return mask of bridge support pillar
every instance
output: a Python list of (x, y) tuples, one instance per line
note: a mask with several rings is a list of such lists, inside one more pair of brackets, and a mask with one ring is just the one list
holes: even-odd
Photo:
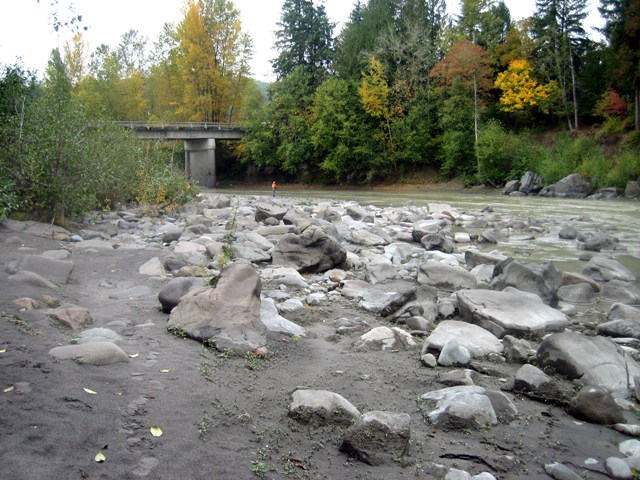
[(202, 187), (209, 188), (215, 188), (216, 184), (216, 174), (215, 155), (216, 143), (215, 139), (190, 139), (184, 141), (185, 149), (185, 172)]

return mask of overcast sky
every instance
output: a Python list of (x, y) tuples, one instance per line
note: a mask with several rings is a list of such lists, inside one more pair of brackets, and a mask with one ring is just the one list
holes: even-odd
[[(91, 52), (102, 43), (116, 48), (122, 34), (131, 29), (138, 31), (152, 42), (156, 40), (166, 22), (178, 23), (182, 16), (181, 9), (184, 0), (59, 0), (61, 17), (65, 15), (69, 4), (74, 3), (76, 13), (83, 16), (83, 25), (90, 28), (83, 34)], [(71, 35), (67, 30), (57, 35), (50, 26), (51, 0), (0, 0), (0, 64), (13, 64), (19, 56), (24, 66), (42, 72), (46, 66), (52, 48), (58, 46), (62, 47)], [(283, 0), (233, 0), (241, 14), (243, 30), (252, 37), (254, 48), (254, 57), (251, 64), (253, 77), (267, 81), (273, 80), (270, 62), (277, 54), (272, 50), (274, 42), (274, 31), (279, 20)], [(330, 20), (336, 24), (335, 35), (348, 19), (354, 0), (325, 0), (325, 7)], [(535, 0), (505, 0), (513, 18), (518, 19), (531, 15), (535, 8)], [(598, 0), (588, 0), (591, 16), (588, 20), (588, 25), (602, 25), (597, 10)], [(455, 12), (459, 3), (457, 0), (447, 0), (449, 12)]]

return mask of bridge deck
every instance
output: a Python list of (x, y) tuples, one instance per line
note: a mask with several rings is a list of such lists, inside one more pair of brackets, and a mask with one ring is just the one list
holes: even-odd
[(133, 121), (120, 121), (116, 124), (135, 131), (140, 138), (153, 138), (176, 139), (186, 140), (193, 139), (204, 139), (237, 140), (242, 138), (243, 132), (241, 125), (233, 123), (191, 122), (155, 122)]

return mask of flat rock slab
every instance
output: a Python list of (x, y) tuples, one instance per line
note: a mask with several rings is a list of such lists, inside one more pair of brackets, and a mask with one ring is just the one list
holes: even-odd
[(453, 320), (445, 320), (440, 322), (431, 334), (424, 342), (422, 353), (436, 353), (441, 351), (448, 341), (453, 339), (457, 341), (459, 345), (465, 347), (469, 352), (473, 358), (481, 358), (493, 353), (496, 354), (502, 354), (504, 349), (502, 343), (495, 335), (481, 327), (470, 323)]
[(78, 306), (68, 305), (66, 306), (62, 306), (54, 309), (50, 309), (47, 311), (47, 315), (61, 324), (74, 330), (79, 329), (92, 322), (92, 318), (88, 309)]
[(478, 325), (492, 333), (499, 338), (509, 335), (517, 336), (540, 335), (550, 332), (562, 331), (569, 323), (567, 317), (561, 312), (544, 304), (541, 300), (530, 294), (511, 291), (472, 290), (457, 291), (460, 312), (465, 321)]
[(115, 344), (111, 342), (96, 342), (90, 343), (57, 347), (50, 350), (49, 354), (61, 360), (65, 360), (72, 359), (80, 363), (95, 365), (107, 365), (122, 362), (128, 362), (129, 358), (123, 350)]
[(19, 271), (14, 274), (7, 277), (7, 280), (13, 282), (18, 282), (37, 287), (52, 289), (59, 288), (56, 284), (48, 280), (44, 277), (34, 272), (28, 271)]

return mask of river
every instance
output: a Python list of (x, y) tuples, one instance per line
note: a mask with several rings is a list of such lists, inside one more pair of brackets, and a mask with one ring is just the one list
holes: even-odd
[[(401, 190), (372, 190), (368, 189), (348, 190), (281, 189), (277, 195), (316, 201), (356, 201), (361, 204), (382, 207), (390, 206), (399, 207), (408, 203), (421, 206), (431, 203), (446, 203), (462, 212), (473, 214), (489, 206), (493, 209), (493, 215), (496, 220), (518, 219), (523, 220), (534, 219), (542, 223), (547, 230), (542, 234), (536, 234), (533, 240), (515, 236), (497, 245), (487, 244), (479, 246), (485, 251), (497, 250), (525, 262), (552, 260), (559, 270), (581, 272), (585, 262), (577, 260), (581, 252), (576, 249), (576, 241), (558, 239), (558, 232), (564, 225), (573, 224), (578, 231), (596, 231), (611, 234), (619, 239), (619, 248), (613, 253), (614, 257), (640, 278), (640, 201), (624, 199), (606, 200), (561, 199), (532, 196), (519, 198), (500, 195), (498, 191), (476, 190), (463, 191)], [(203, 193), (223, 193), (229, 195), (272, 195), (270, 190), (251, 190), (242, 188), (207, 190)]]

